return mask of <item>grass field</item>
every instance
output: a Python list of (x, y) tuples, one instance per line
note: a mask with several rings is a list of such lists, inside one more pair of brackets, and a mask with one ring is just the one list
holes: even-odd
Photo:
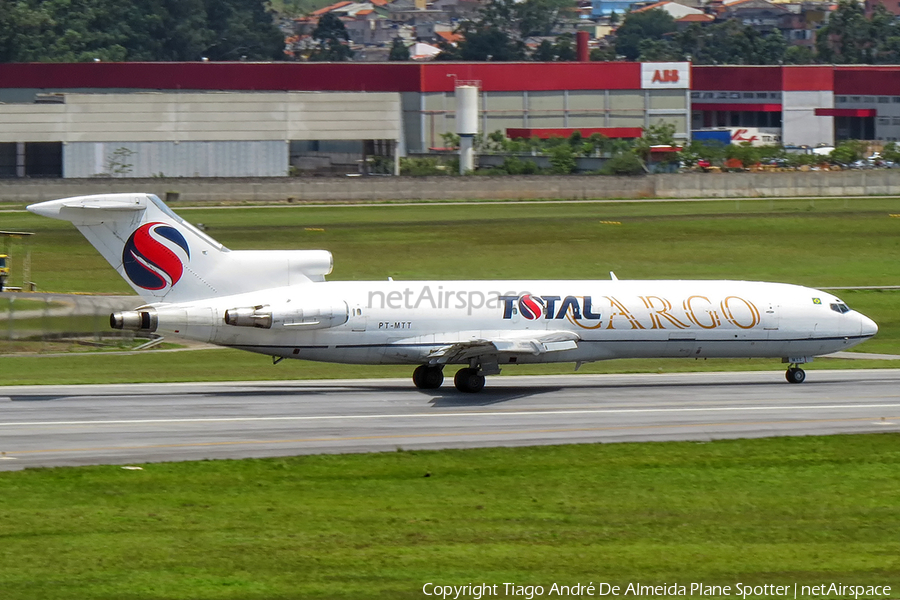
[[(498, 584), (503, 598), (503, 582), (540, 586), (607, 583), (732, 585), (738, 584), (816, 585), (832, 583), (893, 586), (892, 594), (860, 597), (897, 598), (900, 580), (900, 434), (685, 443), (617, 444), (331, 456), (143, 465), (143, 470), (101, 467), (0, 472), (0, 600), (135, 599), (423, 598), (422, 585)], [(607, 278), (611, 269), (621, 278), (719, 278), (771, 280), (819, 286), (900, 285), (900, 218), (900, 201), (856, 199), (637, 204), (536, 204), (388, 207), (192, 209), (181, 214), (232, 248), (327, 248), (335, 254), (335, 279), (394, 278)], [(409, 376), (409, 368), (328, 365), (291, 361), (273, 367), (269, 358), (225, 349), (136, 355), (0, 356), (3, 383), (111, 382)], [(8, 212), (0, 218), (4, 229), (35, 231), (33, 276), (43, 290), (128, 293), (127, 286), (69, 224)], [(881, 332), (859, 350), (900, 354), (900, 292), (856, 291), (839, 295), (880, 324)], [(610, 361), (582, 367), (585, 372), (782, 369), (776, 361)], [(811, 367), (896, 366), (897, 362), (824, 360)], [(563, 372), (572, 365), (508, 368), (507, 373)]]
[[(328, 248), (335, 256), (333, 279), (533, 279), (542, 278), (607, 279), (611, 270), (621, 278), (651, 279), (720, 278), (778, 281), (821, 287), (900, 285), (900, 219), (889, 216), (900, 212), (900, 199), (845, 199), (781, 200), (767, 199), (704, 202), (477, 204), (454, 205), (305, 207), (301, 206), (208, 208), (186, 206), (181, 214), (192, 223), (203, 223), (208, 233), (231, 248)], [(5, 357), (6, 383), (136, 381), (176, 381), (202, 378), (213, 380), (384, 376), (409, 376), (408, 368), (394, 368), (323, 365), (290, 361), (274, 369), (266, 357), (223, 351), (121, 357)], [(33, 277), (42, 291), (129, 294), (130, 289), (70, 224), (23, 213), (3, 214), (4, 228), (32, 231)], [(879, 322), (880, 335), (859, 347), (859, 351), (900, 354), (900, 291), (841, 291), (844, 301)], [(681, 370), (781, 368), (777, 361), (659, 361), (616, 361), (585, 366), (585, 372), (648, 372)], [(570, 372), (571, 364), (506, 370), (507, 374)], [(826, 360), (815, 364), (833, 368), (880, 366), (870, 362)]]
[(141, 472), (105, 467), (0, 473), (0, 596), (5, 600), (96, 599), (421, 598), (423, 584), (514, 583), (545, 586), (594, 582), (658, 584), (669, 583), (816, 585), (829, 582), (900, 587), (900, 434), (687, 443), (621, 444), (335, 456), (145, 465)]

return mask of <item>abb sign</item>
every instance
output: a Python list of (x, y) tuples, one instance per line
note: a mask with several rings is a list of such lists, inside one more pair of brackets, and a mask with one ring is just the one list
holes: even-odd
[(690, 64), (686, 62), (680, 62), (676, 63), (641, 63), (641, 73), (642, 89), (688, 89), (690, 82), (689, 72)]
[(652, 83), (656, 83), (658, 82), (662, 83), (666, 82), (677, 83), (679, 80), (679, 74), (677, 70), (673, 69), (674, 70), (657, 70), (655, 71), (652, 79)]

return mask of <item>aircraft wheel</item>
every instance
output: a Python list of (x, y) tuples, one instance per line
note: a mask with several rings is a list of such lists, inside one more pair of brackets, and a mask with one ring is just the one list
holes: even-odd
[(458, 371), (454, 378), (454, 382), (455, 386), (459, 391), (469, 393), (475, 393), (483, 389), (485, 382), (485, 377), (478, 374), (478, 370), (473, 368), (463, 368)]
[(415, 369), (413, 376), (413, 381), (416, 387), (420, 389), (434, 389), (438, 388), (442, 385), (444, 377), (441, 367), (422, 365)]
[(789, 383), (801, 383), (805, 381), (806, 375), (804, 370), (796, 367), (791, 367), (786, 372), (786, 378)]

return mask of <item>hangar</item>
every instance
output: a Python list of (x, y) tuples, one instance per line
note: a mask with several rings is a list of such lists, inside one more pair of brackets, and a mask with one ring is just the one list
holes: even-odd
[(399, 156), (429, 152), (444, 145), (442, 134), (455, 131), (455, 85), (473, 81), (480, 87), (480, 127), (485, 132), (514, 128), (527, 131), (529, 135), (591, 127), (610, 136), (637, 137), (642, 128), (661, 120), (675, 125), (679, 138), (689, 137), (689, 63), (336, 63), (197, 63), (0, 64), (0, 177), (284, 176), (294, 169), (303, 171), (345, 155), (344, 167), (368, 155)]
[(805, 65), (801, 66), (692, 66), (692, 130), (715, 128), (740, 128), (788, 145), (831, 145), (842, 140), (900, 141), (900, 66), (859, 66)]
[(686, 141), (698, 130), (730, 129), (733, 139), (815, 146), (846, 139), (900, 140), (900, 66), (693, 66), (688, 63), (449, 63), (138, 63), (0, 64), (0, 177), (183, 177), (276, 176), (315, 171), (348, 173), (377, 156), (388, 166), (400, 156), (427, 154), (445, 146), (442, 134), (455, 131), (456, 85), (465, 83), (478, 85), (481, 132), (501, 131), (516, 137), (564, 135), (580, 129), (615, 137), (638, 137), (644, 127), (661, 122), (674, 124), (677, 138)]

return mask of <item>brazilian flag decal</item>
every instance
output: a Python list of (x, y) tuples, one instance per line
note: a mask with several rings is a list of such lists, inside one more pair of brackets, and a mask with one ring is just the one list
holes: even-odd
[(820, 298), (813, 298), (813, 304), (820, 305), (822, 304)]

